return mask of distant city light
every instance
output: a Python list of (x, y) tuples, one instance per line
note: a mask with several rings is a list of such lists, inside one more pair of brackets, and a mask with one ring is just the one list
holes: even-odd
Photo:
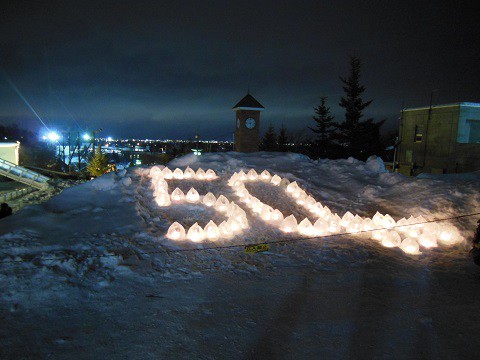
[(110, 142), (113, 141), (112, 137), (108, 137), (107, 140), (108, 141)]
[(53, 142), (58, 141), (60, 138), (59, 134), (53, 131), (49, 133), (48, 132), (47, 139)]
[(83, 135), (83, 139), (88, 141), (89, 139), (90, 141), (90, 135), (86, 133), (86, 134)]

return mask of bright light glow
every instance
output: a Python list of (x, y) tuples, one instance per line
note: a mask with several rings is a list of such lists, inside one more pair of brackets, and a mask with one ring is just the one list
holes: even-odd
[(299, 189), (299, 187), (296, 181), (295, 181), (291, 183), (287, 186), (286, 190), (287, 192), (292, 194)]
[(247, 180), (247, 176), (246, 175), (243, 171), (242, 169), (238, 174), (238, 180), (242, 181), (246, 181)]
[(55, 142), (59, 140), (60, 139), (60, 135), (57, 133), (53, 131), (51, 132), (49, 132), (47, 136), (48, 140), (51, 140), (49, 141)]
[(113, 138), (111, 137), (107, 137), (107, 141), (110, 142), (114, 141), (113, 140)]
[(438, 246), (437, 241), (434, 235), (429, 233), (423, 233), (418, 239), (418, 243), (422, 246), (426, 248), (431, 248), (436, 247)]
[(83, 135), (83, 139), (87, 141), (91, 139), (90, 135), (86, 133)]
[(193, 170), (189, 167), (188, 166), (184, 172), (184, 179), (191, 179), (195, 177), (195, 171)]
[(260, 179), (265, 182), (270, 181), (271, 177), (271, 174), (266, 170), (264, 170), (260, 175)]

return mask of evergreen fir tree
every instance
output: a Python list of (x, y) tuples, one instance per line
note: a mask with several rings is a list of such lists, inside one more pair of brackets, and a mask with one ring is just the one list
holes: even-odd
[(345, 147), (346, 151), (346, 156), (352, 156), (360, 160), (364, 160), (378, 151), (381, 145), (379, 136), (380, 128), (386, 120), (374, 123), (372, 118), (362, 121), (363, 114), (363, 110), (371, 104), (372, 100), (364, 102), (361, 96), (365, 90), (364, 86), (360, 85), (360, 78), (361, 62), (359, 58), (355, 57), (350, 57), (350, 73), (348, 78), (340, 77), (346, 95), (341, 98), (339, 105), (345, 109), (345, 121), (339, 125), (340, 134), (337, 137), (341, 145)]
[(280, 129), (277, 142), (279, 151), (284, 152), (288, 151), (289, 146), (288, 145), (289, 140), (286, 133), (286, 129), (282, 123), (282, 125)]
[(316, 123), (316, 127), (309, 127), (316, 135), (313, 144), (313, 152), (315, 157), (328, 158), (330, 157), (332, 146), (332, 138), (335, 131), (337, 125), (334, 121), (334, 117), (330, 114), (330, 108), (326, 105), (326, 101), (327, 97), (323, 96), (320, 99), (320, 104), (314, 109), (316, 115), (312, 117)]
[(106, 155), (101, 152), (101, 147), (99, 143), (97, 150), (87, 166), (87, 169), (91, 176), (96, 177), (105, 174), (108, 168), (108, 159)]
[(274, 128), (271, 124), (269, 127), (262, 139), (260, 145), (260, 150), (267, 151), (277, 151), (277, 144), (276, 140), (277, 140)]

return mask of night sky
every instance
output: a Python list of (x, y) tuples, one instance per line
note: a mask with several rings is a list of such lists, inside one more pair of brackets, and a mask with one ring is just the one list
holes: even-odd
[(480, 102), (479, 6), (460, 2), (392, 1), (197, 1), (15, 1), (2, 2), (0, 14), (0, 124), (15, 123), (22, 127), (39, 128), (40, 123), (14, 90), (14, 84), (51, 129), (76, 131), (103, 128), (103, 136), (153, 138), (192, 138), (197, 130), (202, 139), (231, 139), (235, 124), (232, 106), (246, 94), (248, 89), (265, 107), (261, 120), (264, 130), (271, 122), (277, 129), (283, 124), (292, 133), (298, 134), (313, 122), (311, 116), (320, 96), (327, 96), (333, 113), (340, 122), (344, 114), (338, 103), (343, 91), (338, 77), (348, 75), (350, 55), (358, 56), (363, 62), (361, 81), (366, 88), (364, 100), (375, 99), (365, 114), (377, 120), (386, 119), (385, 131), (397, 127), (401, 107), (427, 106), (434, 88), (433, 103)]

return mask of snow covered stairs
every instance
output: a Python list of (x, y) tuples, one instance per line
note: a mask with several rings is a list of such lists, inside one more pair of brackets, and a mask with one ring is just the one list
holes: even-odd
[(7, 177), (14, 180), (39, 189), (46, 189), (50, 187), (50, 186), (47, 182), (49, 178), (38, 173), (20, 166), (14, 164), (3, 159), (0, 159), (0, 175)]

